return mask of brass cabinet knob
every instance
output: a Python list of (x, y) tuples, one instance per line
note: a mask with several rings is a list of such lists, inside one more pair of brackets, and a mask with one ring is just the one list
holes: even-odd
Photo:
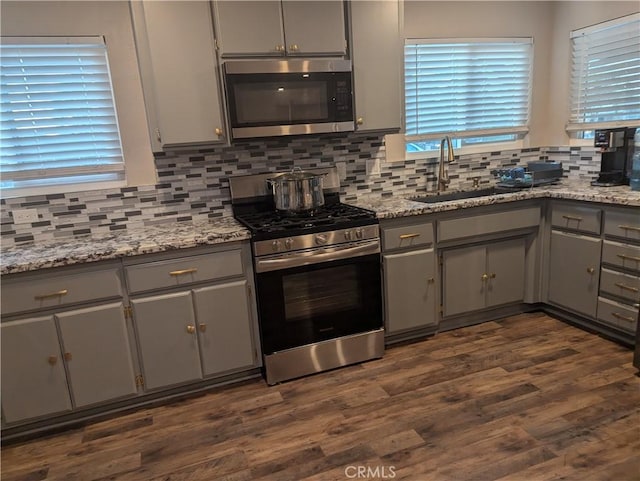
[(429, 284), (433, 284), (435, 281), (436, 280), (432, 277), (431, 277), (427, 279), (427, 283)]
[(215, 134), (219, 137), (223, 137), (224, 135), (224, 133), (222, 129), (220, 128), (216, 128), (215, 130)]
[(72, 359), (72, 354), (69, 352), (65, 352), (64, 355), (64, 359), (67, 361), (71, 361)]
[(275, 50), (279, 52), (283, 52), (285, 49), (284, 45), (281, 45), (279, 44), (275, 46)]
[(48, 357), (48, 363), (53, 366), (54, 365), (56, 364), (58, 359), (57, 356), (53, 355), (52, 355)]
[(359, 125), (363, 125), (364, 121), (363, 117), (358, 117), (356, 120), (356, 124)]
[(587, 271), (589, 274), (594, 274), (595, 270), (593, 267), (589, 267), (588, 266)]
[(186, 329), (189, 334), (191, 334), (195, 333), (195, 326), (191, 325), (187, 325)]
[(486, 273), (482, 275), (481, 278), (482, 281), (487, 281), (489, 277)]
[(299, 48), (297, 44), (291, 44), (290, 47), (289, 51), (295, 52), (299, 51)]
[(496, 274), (495, 273), (491, 273), (490, 276), (491, 279), (495, 279), (496, 278)]
[(206, 324), (202, 323), (201, 324), (200, 322), (199, 327), (200, 332), (205, 332), (206, 330), (206, 326), (207, 328)]

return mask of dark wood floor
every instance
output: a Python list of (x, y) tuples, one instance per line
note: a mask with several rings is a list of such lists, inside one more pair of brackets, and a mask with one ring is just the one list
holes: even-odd
[(51, 437), (2, 447), (1, 481), (71, 480), (194, 480), (296, 480), (403, 479), (426, 481), (508, 480), (513, 481), (570, 480), (624, 481), (640, 479), (640, 378), (636, 377), (630, 350), (541, 314), (527, 314), (445, 333), (420, 342), (388, 349), (383, 359), (269, 387), (259, 379), (173, 404), (144, 410)]

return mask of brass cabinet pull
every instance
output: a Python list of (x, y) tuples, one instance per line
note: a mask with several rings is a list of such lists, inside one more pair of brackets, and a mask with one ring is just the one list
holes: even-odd
[(57, 363), (57, 356), (53, 355), (52, 355), (48, 357), (48, 363), (53, 366), (54, 365)]
[(217, 135), (219, 137), (223, 137), (223, 130), (220, 128), (215, 128), (215, 135)]
[(419, 233), (412, 233), (408, 234), (403, 234), (399, 235), (399, 238), (402, 240), (418, 237), (422, 234)]
[(59, 291), (52, 293), (42, 295), (38, 295), (34, 296), (35, 301), (36, 300), (43, 300), (48, 298), (64, 296), (68, 294), (68, 289), (64, 289)]
[(197, 268), (187, 268), (189, 269), (178, 270), (169, 272), (169, 275), (172, 276), (178, 276), (193, 273), (197, 272)]
[(356, 120), (356, 124), (359, 125), (363, 125), (364, 121), (363, 117), (358, 117)]
[(595, 270), (593, 267), (588, 267), (587, 269), (587, 273), (592, 274), (594, 274)]
[(640, 226), (621, 225), (618, 225), (619, 228), (625, 230), (631, 230), (640, 232)]
[(616, 312), (612, 312), (612, 315), (618, 319), (626, 321), (632, 323), (636, 321), (633, 318), (626, 316), (620, 314)]
[(562, 217), (568, 220), (581, 221), (583, 220), (582, 217), (567, 215), (562, 215)]
[(640, 262), (640, 257), (630, 256), (623, 254), (617, 254), (618, 257), (624, 260), (631, 260), (636, 262)]
[(299, 48), (297, 44), (292, 44), (290, 47), (290, 51), (295, 52), (296, 52), (300, 49)]
[(186, 330), (189, 334), (191, 334), (195, 333), (195, 326), (191, 325), (187, 325)]
[(71, 353), (69, 352), (65, 352), (64, 355), (64, 359), (67, 361), (71, 361), (73, 357)]
[(495, 273), (491, 273), (490, 276), (491, 279), (495, 279), (496, 278), (496, 274)]
[(637, 293), (639, 292), (639, 289), (635, 287), (626, 285), (622, 283), (616, 282), (615, 285), (620, 288), (623, 289), (628, 290), (632, 292)]
[(200, 322), (199, 327), (200, 332), (205, 332), (206, 330), (206, 326), (207, 328), (206, 324), (202, 323), (201, 324)]

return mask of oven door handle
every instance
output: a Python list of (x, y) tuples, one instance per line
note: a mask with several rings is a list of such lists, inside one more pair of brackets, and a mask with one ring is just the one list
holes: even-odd
[(308, 265), (366, 255), (380, 253), (380, 243), (377, 239), (354, 244), (350, 244), (342, 246), (335, 246), (323, 248), (318, 248), (304, 252), (291, 255), (285, 255), (260, 258), (256, 258), (255, 264), (257, 273), (272, 271)]

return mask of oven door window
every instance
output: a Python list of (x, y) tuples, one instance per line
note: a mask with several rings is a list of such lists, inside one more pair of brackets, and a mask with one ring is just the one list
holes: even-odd
[(370, 255), (351, 259), (258, 274), (258, 297), (263, 348), (265, 354), (320, 341), (382, 328), (380, 270), (379, 255)]

